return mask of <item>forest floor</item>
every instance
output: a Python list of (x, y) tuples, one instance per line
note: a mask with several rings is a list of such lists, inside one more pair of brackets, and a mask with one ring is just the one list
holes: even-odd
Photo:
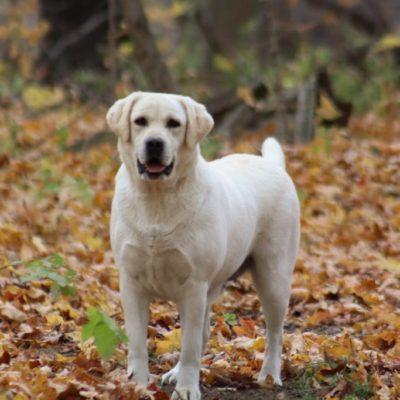
[[(385, 399), (400, 399), (400, 142), (393, 139), (377, 140), (356, 138), (344, 130), (318, 136), (310, 145), (285, 148), (288, 169), (296, 184), (302, 208), (302, 243), (294, 274), (292, 296), (285, 328), (282, 375), (284, 383), (282, 388), (256, 388), (255, 377), (261, 365), (264, 346), (264, 326), (260, 305), (249, 277), (245, 275), (228, 283), (220, 299), (213, 307), (211, 318), (211, 335), (203, 363), (201, 378), (204, 399)], [(23, 105), (15, 102), (0, 111), (0, 255), (0, 399), (138, 399), (134, 386), (126, 377), (126, 344), (119, 345), (113, 355), (106, 360), (101, 359), (92, 339), (82, 343), (81, 330), (86, 321), (88, 307), (98, 307), (123, 327), (123, 320), (118, 291), (118, 275), (109, 246), (109, 220), (114, 178), (119, 164), (116, 146), (110, 143), (99, 144), (73, 153), (65, 150), (70, 144), (104, 129), (104, 110), (83, 112), (74, 108), (41, 112), (26, 111)], [(178, 316), (172, 303), (157, 301), (152, 304), (149, 331), (150, 368), (155, 380), (177, 362), (180, 330)], [(244, 135), (234, 143), (221, 145), (219, 155), (234, 151), (257, 152), (263, 132), (252, 135)], [(170, 398), (157, 383), (148, 388), (155, 400)], [(51, 265), (42, 260), (53, 253), (59, 254), (66, 264)], [(30, 263), (22, 260), (40, 260)]]

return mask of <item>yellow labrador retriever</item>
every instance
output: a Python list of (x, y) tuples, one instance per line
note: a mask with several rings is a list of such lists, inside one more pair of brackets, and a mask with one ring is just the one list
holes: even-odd
[(299, 203), (294, 185), (286, 172), (283, 152), (275, 139), (267, 139), (262, 146), (262, 156), (235, 154), (207, 163), (200, 153), (199, 142), (213, 128), (213, 120), (204, 106), (187, 97), (169, 94), (135, 92), (125, 98), (117, 101), (107, 113), (107, 121), (110, 127), (119, 137), (118, 145), (122, 163), (116, 178), (116, 188), (112, 206), (111, 237), (113, 253), (120, 272), (120, 289), (129, 339), (128, 372), (138, 384), (146, 386), (149, 378), (148, 357), (146, 346), (149, 303), (155, 297), (172, 300), (177, 304), (182, 326), (182, 345), (180, 361), (173, 369), (162, 377), (163, 383), (177, 382), (172, 399), (200, 400), (199, 377), (201, 355), (209, 336), (209, 313), (211, 305), (217, 298), (225, 282), (244, 264), (250, 268), (265, 315), (267, 327), (265, 358), (258, 378), (262, 383), (269, 374), (276, 384), (281, 384), (280, 374), (282, 346), (283, 324), (290, 296), (291, 276), (299, 246)]

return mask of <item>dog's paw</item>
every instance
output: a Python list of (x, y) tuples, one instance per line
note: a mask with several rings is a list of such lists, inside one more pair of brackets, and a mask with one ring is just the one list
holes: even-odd
[(275, 385), (282, 386), (282, 382), (279, 374), (261, 373), (260, 373), (257, 379), (257, 383), (262, 386), (270, 386)]
[(176, 387), (172, 395), (171, 400), (201, 400), (201, 395), (200, 390), (198, 386), (193, 386), (195, 387)]
[(268, 386), (277, 385), (282, 386), (282, 382), (280, 376), (281, 366), (281, 362), (280, 357), (267, 357), (264, 361), (259, 374), (257, 381), (260, 385), (264, 386)]
[(161, 382), (162, 385), (164, 385), (177, 382), (177, 378), (179, 369), (179, 361), (175, 366), (174, 368), (173, 368), (168, 372), (162, 375)]
[(137, 367), (135, 368), (129, 364), (127, 372), (128, 378), (135, 382), (138, 386), (147, 387), (149, 380), (150, 377), (147, 368), (145, 368), (141, 369)]

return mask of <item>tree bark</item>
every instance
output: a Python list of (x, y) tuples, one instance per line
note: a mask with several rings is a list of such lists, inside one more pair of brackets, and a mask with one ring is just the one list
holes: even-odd
[(135, 46), (134, 54), (135, 60), (142, 71), (144, 76), (148, 78), (152, 90), (162, 92), (176, 92), (176, 86), (171, 76), (169, 71), (162, 58), (150, 29), (149, 23), (140, 0), (120, 0), (121, 7), (123, 12), (123, 17), (127, 25), (129, 35)]

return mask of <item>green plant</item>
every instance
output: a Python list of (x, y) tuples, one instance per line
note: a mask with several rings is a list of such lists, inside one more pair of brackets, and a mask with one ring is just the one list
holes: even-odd
[(66, 267), (64, 260), (59, 254), (53, 254), (41, 259), (37, 259), (26, 261), (18, 261), (13, 263), (12, 265), (22, 264), (29, 270), (28, 274), (20, 276), (20, 281), (25, 282), (36, 281), (45, 279), (49, 279), (51, 282), (51, 292), (56, 297), (61, 294), (66, 295), (73, 295), (77, 292), (73, 282), (76, 274), (74, 271)]
[(394, 88), (400, 86), (400, 73), (395, 60), (390, 54), (378, 54), (374, 53), (366, 57), (362, 65), (365, 74), (360, 74), (359, 70), (352, 66), (344, 63), (338, 63), (332, 71), (332, 78), (333, 88), (338, 97), (352, 103), (356, 113), (361, 113), (369, 111), (373, 108), (380, 112), (384, 111), (387, 100)]
[(297, 193), (299, 200), (301, 204), (302, 205), (309, 197), (309, 193), (305, 190), (301, 189), (297, 189)]
[(354, 393), (357, 397), (359, 399), (369, 399), (373, 394), (368, 383), (365, 384), (360, 382), (355, 382), (354, 385)]
[(69, 135), (68, 128), (66, 127), (62, 127), (57, 131), (58, 141), (58, 145), (61, 152), (65, 152), (68, 139)]
[(79, 85), (81, 91), (85, 92), (86, 91), (92, 91), (98, 93), (107, 93), (110, 89), (111, 83), (108, 75), (103, 73), (98, 73), (94, 71), (88, 71), (80, 69), (73, 73), (72, 78), (73, 82)]
[(232, 326), (238, 325), (238, 323), (236, 315), (233, 313), (226, 313), (224, 314), (224, 318), (226, 322), (226, 323)]
[(89, 205), (91, 204), (93, 196), (93, 193), (87, 181), (83, 179), (80, 179), (69, 176), (68, 176), (64, 178), (63, 184), (66, 186), (71, 187), (72, 190), (73, 188), (73, 193), (76, 198), (81, 201)]
[(37, 179), (42, 183), (40, 190), (36, 190), (36, 197), (40, 200), (47, 197), (59, 192), (62, 185), (63, 175), (56, 163), (52, 162), (49, 158), (44, 158), (40, 160), (40, 167), (35, 174)]
[(303, 400), (315, 400), (319, 399), (318, 394), (318, 389), (316, 389), (313, 381), (316, 374), (321, 368), (328, 366), (334, 369), (335, 364), (323, 361), (319, 361), (310, 363), (298, 376), (290, 386), (294, 391), (300, 395)]
[[(38, 180), (42, 182), (42, 187), (36, 191), (36, 195), (39, 200), (58, 193), (62, 190), (63, 187), (67, 187), (74, 198), (87, 204), (90, 205), (93, 197), (93, 192), (88, 182), (84, 179), (80, 178), (76, 178), (72, 176), (63, 174), (57, 164), (50, 159), (46, 158), (41, 160), (40, 167), (36, 174)], [(61, 142), (67, 139), (68, 132), (63, 132), (60, 137)]]
[(87, 310), (88, 322), (83, 326), (81, 334), (83, 342), (87, 341), (89, 338), (93, 337), (96, 348), (102, 358), (107, 359), (111, 357), (117, 345), (128, 341), (126, 334), (120, 329), (113, 319), (112, 319), (101, 310), (93, 307), (91, 307)]
[(207, 137), (200, 143), (201, 149), (201, 151), (203, 155), (206, 159), (213, 159), (217, 157), (219, 152), (220, 152), (222, 147), (222, 143), (214, 137)]
[(20, 125), (11, 117), (7, 116), (6, 119), (6, 126), (8, 129), (9, 135), (4, 141), (4, 148), (10, 151), (13, 155), (17, 157), (20, 153), (20, 146), (18, 141), (18, 137), (20, 133), (21, 129)]

